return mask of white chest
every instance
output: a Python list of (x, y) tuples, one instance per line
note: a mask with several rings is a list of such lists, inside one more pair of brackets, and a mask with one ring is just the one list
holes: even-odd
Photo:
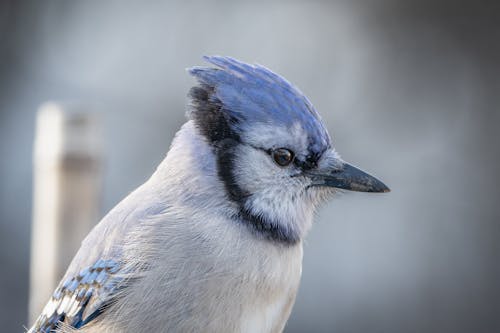
[(299, 285), (301, 273), (302, 255), (302, 246), (288, 254), (282, 254), (281, 258), (276, 257), (271, 259), (264, 264), (260, 273), (257, 273), (257, 277), (255, 285), (256, 291), (249, 291), (249, 295), (254, 295), (254, 298), (250, 297), (241, 314), (240, 332), (244, 333), (263, 332), (280, 332), (282, 331), (291, 312)]
[(249, 310), (243, 314), (240, 328), (240, 332), (244, 333), (263, 332), (281, 332), (283, 329), (289, 316), (295, 299), (296, 291), (292, 291), (287, 295), (283, 295), (271, 301), (266, 302)]
[[(127, 292), (105, 316), (109, 316), (109, 322), (115, 323), (114, 327), (97, 328), (107, 332), (210, 332), (273, 333), (282, 331), (291, 311), (300, 281), (302, 262), (302, 243), (283, 247), (265, 240), (257, 240), (250, 234), (245, 226), (223, 221), (219, 224), (212, 219), (211, 224), (190, 220), (179, 223), (175, 220), (169, 220), (168, 229), (160, 231), (174, 234), (163, 236), (171, 242), (159, 244), (153, 248), (158, 251), (155, 263), (137, 282), (127, 288)], [(133, 253), (136, 258), (144, 258), (148, 255)], [(137, 248), (142, 250), (146, 248), (142, 241)]]

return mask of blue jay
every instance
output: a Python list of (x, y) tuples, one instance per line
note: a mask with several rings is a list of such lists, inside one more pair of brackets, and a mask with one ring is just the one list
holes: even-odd
[(285, 79), (262, 66), (247, 64), (229, 57), (213, 56), (204, 58), (215, 67), (194, 67), (188, 70), (199, 82), (191, 90), (186, 122), (176, 135), (168, 153), (151, 178), (112, 209), (85, 239), (62, 280), (30, 332), (281, 332), (290, 314), (300, 281), (303, 250), (302, 242), (311, 225), (316, 208), (339, 189), (368, 192), (385, 192), (390, 191), (382, 182), (342, 160), (334, 149), (329, 135), (319, 115), (307, 98)]

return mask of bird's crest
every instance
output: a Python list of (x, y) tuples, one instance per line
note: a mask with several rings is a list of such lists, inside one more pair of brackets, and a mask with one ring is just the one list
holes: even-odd
[[(215, 56), (204, 56), (205, 60), (216, 66), (216, 68), (204, 67), (193, 67), (187, 70), (199, 81), (200, 86), (193, 88), (190, 93), (193, 107), (187, 117), (211, 127), (206, 131), (215, 141), (219, 136), (230, 135), (237, 136), (257, 125), (281, 126), (290, 129), (300, 124), (308, 135), (309, 146), (314, 150), (322, 150), (330, 144), (330, 138), (322, 123), (321, 118), (308, 99), (295, 87), (285, 79), (260, 65), (250, 65), (229, 57)], [(222, 126), (220, 120), (227, 124)]]

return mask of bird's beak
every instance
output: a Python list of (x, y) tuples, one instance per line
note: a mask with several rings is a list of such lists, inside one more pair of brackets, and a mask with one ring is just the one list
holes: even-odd
[(353, 191), (385, 193), (391, 190), (383, 183), (379, 180), (363, 171), (343, 161), (341, 166), (327, 172), (317, 172), (309, 173), (313, 186), (324, 186)]

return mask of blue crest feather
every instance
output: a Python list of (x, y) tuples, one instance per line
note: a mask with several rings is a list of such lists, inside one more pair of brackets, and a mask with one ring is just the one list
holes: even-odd
[(200, 83), (202, 88), (209, 92), (210, 96), (206, 96), (205, 102), (217, 104), (224, 113), (225, 120), (230, 120), (232, 130), (236, 135), (246, 130), (250, 130), (252, 126), (259, 123), (290, 128), (299, 123), (309, 135), (310, 148), (314, 151), (321, 151), (330, 145), (330, 138), (322, 123), (321, 118), (308, 99), (294, 86), (285, 79), (261, 65), (252, 65), (244, 63), (230, 57), (216, 56), (204, 56), (205, 60), (216, 66), (215, 68), (205, 67), (193, 67), (188, 70)]

